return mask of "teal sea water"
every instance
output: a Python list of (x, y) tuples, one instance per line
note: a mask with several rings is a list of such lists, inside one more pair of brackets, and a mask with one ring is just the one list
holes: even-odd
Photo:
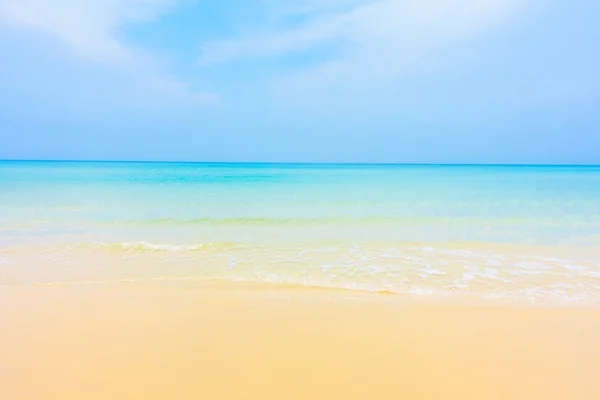
[(0, 161), (0, 285), (79, 284), (98, 282), (145, 282), (177, 284), (211, 281), (285, 284), (426, 296), (465, 296), (595, 303), (600, 301), (600, 167), (550, 166), (464, 166), (244, 164), (79, 162), (24, 162)]

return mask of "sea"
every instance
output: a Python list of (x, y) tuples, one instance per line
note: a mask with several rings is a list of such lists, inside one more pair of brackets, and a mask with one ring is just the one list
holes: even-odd
[(600, 166), (409, 165), (222, 163), (0, 161), (0, 286), (77, 285), (119, 283), (138, 285), (172, 285), (192, 288), (204, 283), (277, 285), (377, 293), (423, 299), (503, 299), (516, 302), (600, 306)]

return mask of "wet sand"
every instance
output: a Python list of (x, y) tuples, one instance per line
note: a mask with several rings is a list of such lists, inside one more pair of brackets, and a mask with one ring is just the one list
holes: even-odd
[(90, 399), (478, 399), (600, 399), (600, 309), (534, 308), (488, 304), (423, 304), (393, 296), (261, 286), (205, 285), (194, 287), (172, 287), (117, 285), (77, 285), (58, 287), (17, 287), (0, 289), (0, 398), (7, 400)]

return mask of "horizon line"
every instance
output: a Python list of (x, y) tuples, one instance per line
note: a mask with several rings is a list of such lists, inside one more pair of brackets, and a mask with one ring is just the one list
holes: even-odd
[(546, 167), (600, 167), (600, 164), (549, 164), (541, 163), (537, 164), (517, 163), (444, 163), (422, 162), (313, 162), (291, 161), (189, 161), (167, 160), (87, 160), (65, 159), (0, 159), (0, 162), (43, 162), (86, 163), (137, 163), (141, 164), (146, 163), (181, 164), (244, 164), (267, 165), (337, 165), (342, 166), (346, 165), (367, 166), (512, 166), (519, 167), (533, 166)]

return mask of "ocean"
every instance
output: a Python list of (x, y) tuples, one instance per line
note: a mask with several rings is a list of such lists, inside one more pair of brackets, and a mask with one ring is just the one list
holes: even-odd
[(194, 286), (206, 282), (266, 284), (362, 291), (425, 298), (467, 298), (600, 305), (600, 166), (495, 166), (201, 163), (1, 161), (0, 166), (0, 286), (69, 285), (120, 283)]

